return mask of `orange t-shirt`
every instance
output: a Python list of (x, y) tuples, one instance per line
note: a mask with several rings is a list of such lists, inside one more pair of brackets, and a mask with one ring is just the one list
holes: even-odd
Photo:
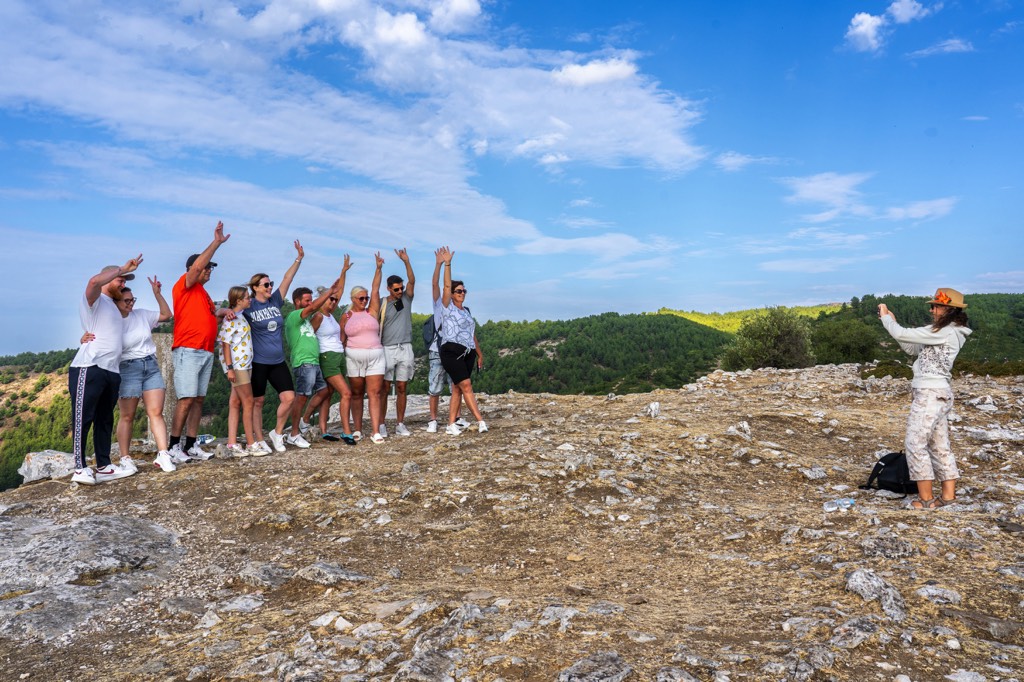
[(189, 288), (186, 287), (186, 275), (182, 275), (173, 288), (174, 327), (172, 348), (183, 347), (204, 350), (214, 352), (218, 330), (215, 305), (202, 284), (198, 283)]

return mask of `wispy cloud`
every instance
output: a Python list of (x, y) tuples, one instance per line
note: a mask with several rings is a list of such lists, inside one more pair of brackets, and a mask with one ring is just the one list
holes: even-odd
[(1006, 290), (1011, 291), (1017, 291), (1024, 290), (1024, 270), (1016, 270), (1018, 271), (992, 272), (979, 274), (976, 279), (983, 283), (983, 288), (990, 289), (994, 287), (1002, 287)]
[(748, 155), (732, 151), (719, 154), (714, 158), (714, 162), (717, 167), (727, 172), (736, 172), (741, 170), (752, 164), (774, 164), (779, 163), (779, 160), (773, 157), (757, 156)]
[(636, 65), (620, 57), (606, 60), (595, 60), (585, 64), (568, 64), (555, 71), (553, 75), (557, 82), (576, 87), (584, 87), (624, 80), (633, 77), (637, 71)]
[(805, 221), (816, 223), (828, 222), (846, 216), (873, 219), (879, 218), (895, 221), (909, 220), (920, 221), (946, 216), (952, 211), (958, 200), (954, 197), (910, 202), (904, 205), (880, 208), (869, 205), (859, 187), (872, 177), (872, 173), (857, 173), (843, 174), (828, 172), (810, 176), (781, 178), (781, 182), (790, 187), (793, 193), (784, 199), (789, 203), (823, 204), (824, 210), (802, 216)]
[(960, 39), (947, 39), (929, 47), (909, 53), (907, 57), (914, 58), (921, 58), (944, 54), (973, 52), (974, 48), (971, 43)]
[(785, 272), (814, 274), (837, 271), (860, 265), (866, 261), (873, 261), (886, 259), (891, 257), (887, 254), (874, 254), (865, 256), (851, 257), (814, 258), (790, 259), (767, 261), (760, 264), (759, 268), (764, 271), (775, 272)]
[(893, 30), (892, 26), (903, 24), (922, 19), (940, 10), (942, 6), (941, 3), (928, 7), (914, 0), (894, 0), (882, 15), (876, 15), (866, 12), (859, 12), (855, 14), (847, 28), (845, 36), (847, 44), (854, 50), (864, 52), (878, 52), (883, 48), (888, 35)]
[(965, 116), (960, 120), (975, 122), (981, 122), (990, 120), (988, 116), (976, 115), (968, 115), (970, 116)]

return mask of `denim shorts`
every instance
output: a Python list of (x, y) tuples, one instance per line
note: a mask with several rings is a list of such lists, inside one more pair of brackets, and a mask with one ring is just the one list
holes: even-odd
[(439, 352), (429, 351), (428, 393), (432, 396), (440, 396), (442, 393), (446, 384), (450, 387), (451, 381), (444, 369), (441, 362)]
[(142, 358), (121, 361), (119, 368), (121, 379), (119, 394), (119, 398), (139, 398), (146, 392), (152, 390), (164, 390), (166, 386), (158, 365), (155, 354)]
[(178, 398), (184, 398), (205, 397), (209, 383), (214, 359), (213, 352), (185, 347), (177, 347), (172, 350), (175, 392)]
[(320, 368), (319, 364), (305, 364), (297, 366), (293, 369), (295, 384), (295, 391), (298, 395), (307, 396), (311, 396), (327, 386)]

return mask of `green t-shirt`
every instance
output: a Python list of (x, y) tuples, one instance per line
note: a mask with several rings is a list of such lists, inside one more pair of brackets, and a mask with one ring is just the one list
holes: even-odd
[(296, 367), (305, 364), (319, 364), (319, 343), (309, 319), (302, 319), (301, 310), (293, 310), (287, 317), (285, 321), (285, 335), (291, 350), (292, 367)]

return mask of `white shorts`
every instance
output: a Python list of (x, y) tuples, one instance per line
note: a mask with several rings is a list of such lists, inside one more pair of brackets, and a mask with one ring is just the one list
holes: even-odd
[(386, 366), (384, 348), (370, 349), (346, 348), (346, 373), (348, 377), (363, 377), (384, 375)]
[(386, 363), (386, 368), (384, 374), (386, 381), (408, 382), (412, 379), (414, 371), (414, 354), (411, 343), (404, 343), (384, 347)]

